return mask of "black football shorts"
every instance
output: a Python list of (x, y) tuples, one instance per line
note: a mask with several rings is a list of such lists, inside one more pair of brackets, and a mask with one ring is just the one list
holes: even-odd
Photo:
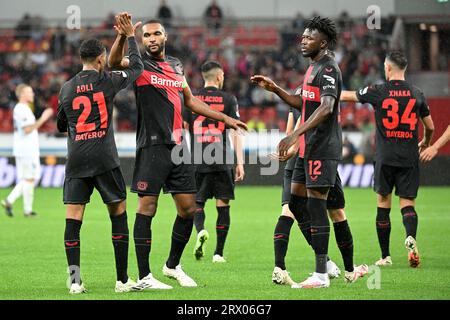
[[(291, 183), (306, 184), (307, 174), (305, 171), (305, 159), (298, 157), (295, 164), (293, 171), (289, 170), (285, 170), (284, 174), (283, 185), (282, 201), (282, 205), (289, 203), (291, 194)], [(336, 166), (334, 185), (330, 189), (327, 200), (327, 209), (341, 209), (345, 208), (345, 197), (343, 189), (341, 180)], [(324, 161), (333, 161), (331, 160), (321, 160)]]
[(211, 198), (226, 200), (232, 200), (235, 198), (234, 191), (235, 186), (234, 175), (234, 170), (230, 169), (225, 171), (205, 172), (207, 173), (200, 172), (196, 172), (196, 183), (198, 191), (197, 190), (196, 201), (201, 202), (206, 202), (207, 199), (213, 199)]
[(295, 164), (294, 171), (292, 178), (292, 181), (301, 184), (305, 184), (307, 188), (322, 187), (333, 187), (335, 183), (337, 173), (338, 161), (336, 160), (312, 160), (308, 159), (298, 158)]
[(395, 185), (395, 195), (404, 198), (411, 199), (415, 199), (417, 196), (419, 185), (419, 178), (420, 174), (418, 165), (411, 167), (399, 167), (382, 164), (378, 162), (375, 162), (374, 175), (374, 189), (376, 193), (385, 196), (391, 194)]
[[(171, 159), (172, 151), (175, 145), (151, 145), (144, 148), (137, 148), (135, 163), (131, 188), (131, 192), (137, 193), (141, 195), (159, 195), (162, 187), (165, 193), (179, 194), (182, 193), (196, 193), (196, 189), (194, 171), (194, 165), (187, 163), (176, 163)], [(177, 156), (183, 157), (183, 152), (187, 150), (184, 147), (180, 152), (176, 152)], [(191, 159), (189, 154), (187, 158)]]
[(126, 187), (120, 167), (118, 167), (101, 174), (93, 177), (75, 178), (66, 177), (64, 182), (63, 197), (64, 204), (85, 204), (90, 202), (90, 197), (93, 192), (93, 188), (97, 189), (101, 196), (104, 203), (108, 204), (120, 202), (126, 199)]

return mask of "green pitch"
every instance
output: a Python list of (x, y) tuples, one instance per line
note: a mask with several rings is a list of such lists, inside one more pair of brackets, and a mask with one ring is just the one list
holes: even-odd
[[(70, 296), (66, 287), (66, 261), (63, 244), (65, 215), (61, 189), (37, 189), (35, 195), (35, 209), (40, 215), (35, 218), (24, 218), (22, 214), (22, 201), (17, 202), (14, 207), (15, 217), (9, 218), (0, 212), (0, 299), (275, 299), (450, 299), (450, 255), (448, 249), (450, 241), (450, 188), (421, 188), (417, 204), (419, 219), (418, 246), (421, 254), (422, 265), (417, 270), (408, 267), (406, 251), (403, 245), (404, 231), (397, 202), (393, 206), (391, 217), (393, 229), (391, 236), (391, 252), (394, 265), (380, 270), (373, 270), (370, 275), (351, 285), (346, 285), (341, 277), (332, 281), (329, 289), (298, 290), (272, 284), (271, 275), (273, 268), (273, 232), (280, 210), (280, 187), (239, 187), (231, 211), (232, 223), (225, 250), (226, 264), (213, 264), (211, 260), (215, 244), (215, 222), (217, 214), (213, 202), (209, 202), (206, 208), (206, 226), (211, 235), (204, 260), (196, 261), (192, 255), (196, 234), (195, 230), (182, 259), (183, 269), (198, 282), (199, 288), (181, 288), (175, 281), (164, 277), (161, 270), (169, 251), (171, 229), (176, 214), (170, 195), (161, 196), (157, 215), (153, 222), (153, 242), (151, 256), (151, 267), (155, 277), (173, 286), (174, 290), (118, 294), (114, 293), (115, 276), (113, 252), (110, 233), (110, 223), (105, 207), (96, 193), (87, 208), (81, 234), (81, 274), (89, 293), (84, 295)], [(371, 190), (346, 189), (347, 206), (346, 211), (354, 237), (355, 253), (355, 263), (365, 263), (372, 265), (380, 256), (374, 224), (376, 209), (375, 195)], [(307, 245), (295, 224), (292, 229), (287, 259), (287, 267), (295, 281), (304, 280), (313, 269), (313, 252)], [(137, 200), (135, 194), (130, 194), (128, 200), (129, 229), (133, 228)], [(332, 234), (330, 240), (330, 257), (343, 269), (341, 257)], [(137, 270), (133, 242), (130, 242), (129, 275), (136, 280)], [(4, 198), (10, 190), (0, 189), (0, 198)]]

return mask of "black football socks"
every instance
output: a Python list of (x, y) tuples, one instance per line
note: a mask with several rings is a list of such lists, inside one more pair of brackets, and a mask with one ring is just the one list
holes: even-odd
[(347, 220), (342, 221), (334, 223), (333, 225), (335, 233), (336, 242), (341, 253), (343, 259), (344, 265), (346, 271), (351, 272), (354, 270), (353, 259), (353, 243), (352, 234)]
[(196, 202), (196, 211), (194, 217), (194, 222), (197, 233), (204, 229), (205, 217), (206, 219), (204, 210), (205, 202)]
[(376, 227), (379, 243), (381, 250), (383, 259), (390, 255), (389, 246), (391, 229), (390, 216), (390, 208), (383, 208), (377, 207)]
[(323, 274), (327, 273), (327, 259), (328, 249), (330, 230), (330, 226), (327, 213), (327, 200), (320, 199), (316, 198), (308, 198), (307, 207), (309, 213), (311, 217), (311, 236), (312, 246), (315, 252), (316, 260), (316, 268), (315, 272)]
[(308, 201), (308, 197), (302, 197), (292, 194), (291, 199), (289, 203), (289, 209), (293, 214), (297, 221), (299, 227), (308, 244), (312, 246), (311, 233), (311, 217), (308, 211), (308, 207), (307, 205)]
[(217, 209), (218, 215), (216, 223), (216, 227), (217, 241), (215, 252), (216, 253), (213, 254), (223, 256), (223, 252), (230, 225), (230, 206), (225, 206), (221, 207), (216, 207)]
[(403, 223), (406, 231), (406, 236), (412, 236), (415, 240), (416, 238), (418, 223), (418, 217), (414, 207), (412, 206), (408, 206), (403, 208), (402, 207), (401, 211), (403, 219)]
[(76, 283), (81, 284), (80, 273), (80, 232), (82, 221), (73, 219), (66, 219), (66, 224), (64, 238), (64, 242), (66, 255), (69, 268), (71, 283)]
[(168, 268), (173, 269), (179, 264), (181, 257), (185, 247), (188, 242), (192, 232), (194, 219), (193, 218), (183, 218), (177, 215), (173, 227), (172, 236), (171, 247), (168, 260), (167, 259), (166, 265)]
[(284, 271), (286, 269), (285, 262), (285, 257), (287, 252), (289, 240), (290, 231), (294, 221), (293, 219), (287, 216), (279, 216), (279, 218), (275, 228), (274, 235), (274, 244), (275, 262), (275, 266), (280, 268)]
[(129, 231), (127, 221), (127, 215), (126, 211), (118, 216), (110, 216), (112, 227), (112, 241), (114, 249), (116, 267), (117, 277), (117, 281), (120, 281), (125, 284), (128, 280), (127, 268), (128, 264), (129, 235)]
[(149, 216), (138, 213), (136, 213), (136, 220), (135, 220), (133, 236), (134, 236), (135, 250), (136, 254), (139, 273), (139, 279), (146, 277), (150, 272), (150, 268), (149, 257), (151, 249), (152, 234), (151, 230), (152, 216)]

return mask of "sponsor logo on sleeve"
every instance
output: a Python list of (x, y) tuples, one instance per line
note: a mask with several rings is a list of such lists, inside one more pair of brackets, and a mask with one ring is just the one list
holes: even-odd
[(335, 79), (332, 77), (327, 75), (323, 75), (323, 77), (333, 85), (335, 84)]
[(127, 73), (123, 71), (119, 70), (116, 70), (112, 71), (112, 72), (125, 78), (127, 78)]
[(359, 90), (359, 94), (362, 95), (363, 95), (367, 94), (368, 88), (369, 87), (365, 87), (365, 88)]

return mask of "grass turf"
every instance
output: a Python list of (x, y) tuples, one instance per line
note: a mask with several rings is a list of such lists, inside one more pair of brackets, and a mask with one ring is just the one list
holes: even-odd
[[(174, 290), (118, 294), (114, 293), (115, 274), (113, 253), (110, 235), (110, 223), (106, 210), (96, 192), (87, 208), (81, 234), (81, 274), (89, 293), (85, 295), (70, 296), (66, 287), (67, 269), (63, 242), (65, 211), (62, 201), (62, 189), (36, 189), (34, 209), (40, 214), (35, 218), (23, 218), (21, 199), (14, 206), (15, 217), (9, 218), (1, 212), (0, 219), (0, 299), (195, 299), (261, 299), (265, 300), (280, 299), (450, 299), (450, 256), (447, 245), (450, 239), (449, 188), (421, 188), (416, 208), (419, 216), (418, 244), (422, 261), (420, 268), (412, 269), (408, 266), (404, 244), (404, 230), (396, 199), (391, 212), (392, 228), (391, 239), (391, 252), (394, 265), (380, 270), (380, 289), (368, 289), (368, 278), (372, 284), (377, 272), (350, 285), (345, 284), (342, 277), (332, 281), (330, 288), (317, 290), (294, 290), (287, 286), (278, 286), (271, 283), (274, 257), (273, 250), (273, 232), (280, 210), (280, 187), (241, 187), (236, 190), (236, 200), (231, 205), (231, 227), (225, 250), (226, 264), (213, 264), (211, 260), (215, 244), (215, 222), (217, 215), (213, 202), (209, 201), (206, 207), (206, 227), (210, 233), (205, 260), (196, 261), (192, 255), (196, 234), (195, 229), (182, 258), (183, 269), (198, 282), (199, 288), (182, 288), (174, 281), (164, 277), (161, 270), (169, 251), (172, 224), (175, 217), (175, 209), (170, 195), (161, 196), (157, 215), (152, 224), (152, 237), (151, 266), (154, 277), (174, 286)], [(376, 202), (374, 193), (368, 189), (346, 189), (347, 214), (353, 235), (355, 248), (355, 263), (373, 264), (380, 256), (375, 227)], [(314, 267), (314, 256), (295, 224), (292, 229), (286, 263), (293, 279), (299, 281), (305, 279)], [(134, 214), (137, 203), (136, 194), (130, 194), (128, 200), (129, 229), (133, 230)], [(343, 270), (343, 263), (332, 233), (330, 240), (330, 256)], [(130, 242), (129, 275), (136, 279), (137, 271), (133, 242)], [(0, 188), (0, 199), (4, 198), (10, 190)]]

